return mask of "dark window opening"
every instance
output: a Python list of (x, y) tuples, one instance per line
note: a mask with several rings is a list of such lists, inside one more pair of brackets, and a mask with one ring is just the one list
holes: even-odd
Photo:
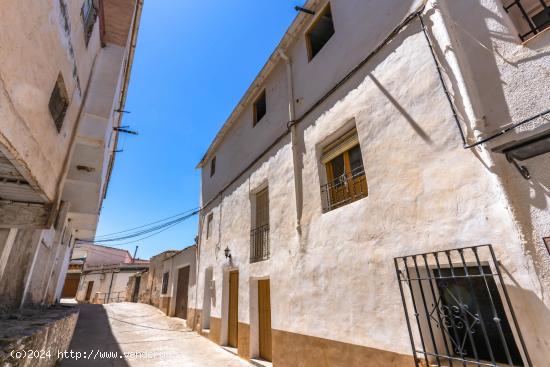
[(211, 237), (213, 216), (213, 213), (210, 213), (207, 218), (206, 239), (207, 237), (207, 239)]
[(258, 97), (254, 103), (253, 106), (253, 112), (254, 116), (253, 121), (254, 125), (261, 121), (261, 120), (265, 115), (267, 111), (266, 98), (266, 94), (265, 89)]
[(211, 161), (210, 166), (210, 177), (211, 177), (215, 174), (216, 168), (216, 157), (214, 156)]
[(61, 72), (58, 77), (50, 98), (49, 103), (49, 110), (50, 112), (58, 132), (60, 132), (63, 124), (64, 119), (69, 103), (68, 96)]
[(165, 272), (163, 275), (162, 286), (162, 294), (166, 294), (168, 290), (169, 272)]
[(531, 366), (530, 358), (499, 267), (499, 262), (491, 245), (474, 246), (396, 257), (394, 261), (413, 354), (417, 361), (417, 365), (437, 366), (482, 366)]
[(311, 61), (323, 47), (333, 35), (335, 32), (330, 5), (329, 3), (323, 10), (307, 32), (306, 37), (308, 48), (309, 61)]
[(508, 0), (504, 2), (504, 8), (509, 15), (518, 30), (520, 39), (524, 41), (550, 27), (550, 0)]
[(81, 13), (83, 24), (84, 30), (85, 42), (86, 46), (87, 46), (92, 33), (96, 18), (97, 13), (93, 4), (93, 0), (85, 0), (81, 9)]
[[(486, 337), (490, 345), (495, 361), (501, 363), (507, 363), (505, 344), (515, 366), (523, 366), (521, 356), (517, 347), (501, 301), (496, 284), (493, 278), (489, 277), (485, 280), (478, 276), (482, 274), (477, 266), (467, 266), (467, 273), (472, 278), (466, 278), (466, 271), (459, 266), (453, 269), (453, 274), (450, 267), (433, 271), (436, 278), (448, 278), (438, 280), (437, 285), (441, 298), (444, 317), (448, 319), (463, 320), (469, 323), (467, 328), (453, 328), (450, 324), (446, 325), (448, 335), (454, 345), (461, 345), (464, 341), (471, 337), (473, 346), (464, 348), (458, 353), (457, 348), (453, 351), (455, 356), (463, 358), (475, 359), (474, 346), (477, 354), (478, 360), (491, 361), (491, 357), (485, 341)], [(491, 267), (482, 265), (483, 274), (491, 274)], [(485, 323), (485, 334), (481, 331), (480, 320)], [(499, 315), (500, 323), (494, 321), (494, 314)], [(499, 327), (500, 327), (506, 343), (502, 343)], [(467, 310), (460, 315), (456, 311), (462, 309)], [(471, 333), (471, 336), (468, 335), (468, 328)]]

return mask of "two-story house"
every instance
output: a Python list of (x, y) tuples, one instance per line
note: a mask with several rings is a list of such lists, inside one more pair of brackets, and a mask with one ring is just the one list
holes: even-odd
[(270, 361), (276, 366), (406, 366), (421, 365), (546, 366), (550, 357), (550, 254), (544, 240), (550, 237), (550, 132), (548, 123), (550, 102), (550, 3), (546, 0), (384, 0), (310, 0), (305, 3), (270, 58), (224, 124), (198, 166), (202, 171), (201, 216), (199, 227), (197, 294), (194, 326), (213, 341), (248, 359)]

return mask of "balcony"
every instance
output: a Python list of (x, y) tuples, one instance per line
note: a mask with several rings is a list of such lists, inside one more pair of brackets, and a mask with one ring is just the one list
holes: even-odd
[(251, 243), (250, 252), (250, 262), (253, 263), (266, 260), (270, 258), (269, 233), (269, 224), (266, 224), (251, 230), (250, 235)]
[(346, 172), (332, 181), (326, 184), (321, 186), (321, 192), (323, 203), (323, 212), (327, 212), (347, 204), (365, 197), (368, 195), (368, 188), (364, 168), (360, 166), (350, 172)]

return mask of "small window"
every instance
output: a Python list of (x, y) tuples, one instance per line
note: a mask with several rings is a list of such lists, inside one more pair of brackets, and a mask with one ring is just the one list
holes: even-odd
[(543, 241), (545, 245), (549, 255), (550, 255), (550, 237), (546, 237), (542, 239), (544, 240)]
[(510, 17), (517, 29), (521, 40), (525, 41), (530, 38), (541, 32), (550, 26), (550, 0), (503, 0), (504, 8)]
[(266, 94), (265, 89), (258, 97), (255, 101), (253, 105), (253, 125), (256, 125), (265, 115), (267, 110), (266, 99)]
[(162, 294), (166, 294), (168, 290), (169, 272), (165, 272), (163, 275), (162, 286)]
[(333, 35), (335, 32), (330, 4), (330, 2), (320, 13), (318, 17), (310, 27), (306, 34), (309, 61), (311, 61)]
[(211, 177), (215, 174), (216, 168), (216, 157), (214, 156), (211, 161), (210, 166), (210, 177)]
[(209, 213), (207, 217), (207, 221), (206, 236), (207, 239), (211, 237), (212, 231), (212, 225), (213, 217), (213, 213)]
[(49, 102), (49, 110), (50, 112), (58, 132), (60, 132), (63, 124), (64, 119), (69, 103), (68, 95), (66, 89), (63, 78), (61, 72), (58, 77), (53, 90)]
[(81, 14), (83, 23), (84, 30), (85, 42), (86, 46), (87, 46), (92, 33), (96, 18), (96, 13), (95, 8), (93, 4), (93, 0), (84, 0), (81, 10)]
[(327, 179), (327, 183), (321, 187), (324, 203), (324, 211), (329, 211), (352, 202), (360, 199), (368, 195), (368, 188), (363, 164), (361, 151), (356, 130), (353, 129), (334, 142), (323, 149), (321, 160), (325, 166)]

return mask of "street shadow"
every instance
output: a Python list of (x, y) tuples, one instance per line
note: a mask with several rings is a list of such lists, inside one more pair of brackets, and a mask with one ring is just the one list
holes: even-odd
[[(88, 304), (83, 304), (78, 306), (80, 310), (79, 316), (75, 331), (71, 341), (67, 355), (68, 357), (60, 361), (59, 366), (62, 367), (102, 366), (123, 367), (129, 367), (129, 365), (123, 357), (123, 353), (119, 346), (117, 339), (113, 335), (106, 310), (102, 305)], [(78, 353), (80, 355), (80, 359), (75, 358)]]

